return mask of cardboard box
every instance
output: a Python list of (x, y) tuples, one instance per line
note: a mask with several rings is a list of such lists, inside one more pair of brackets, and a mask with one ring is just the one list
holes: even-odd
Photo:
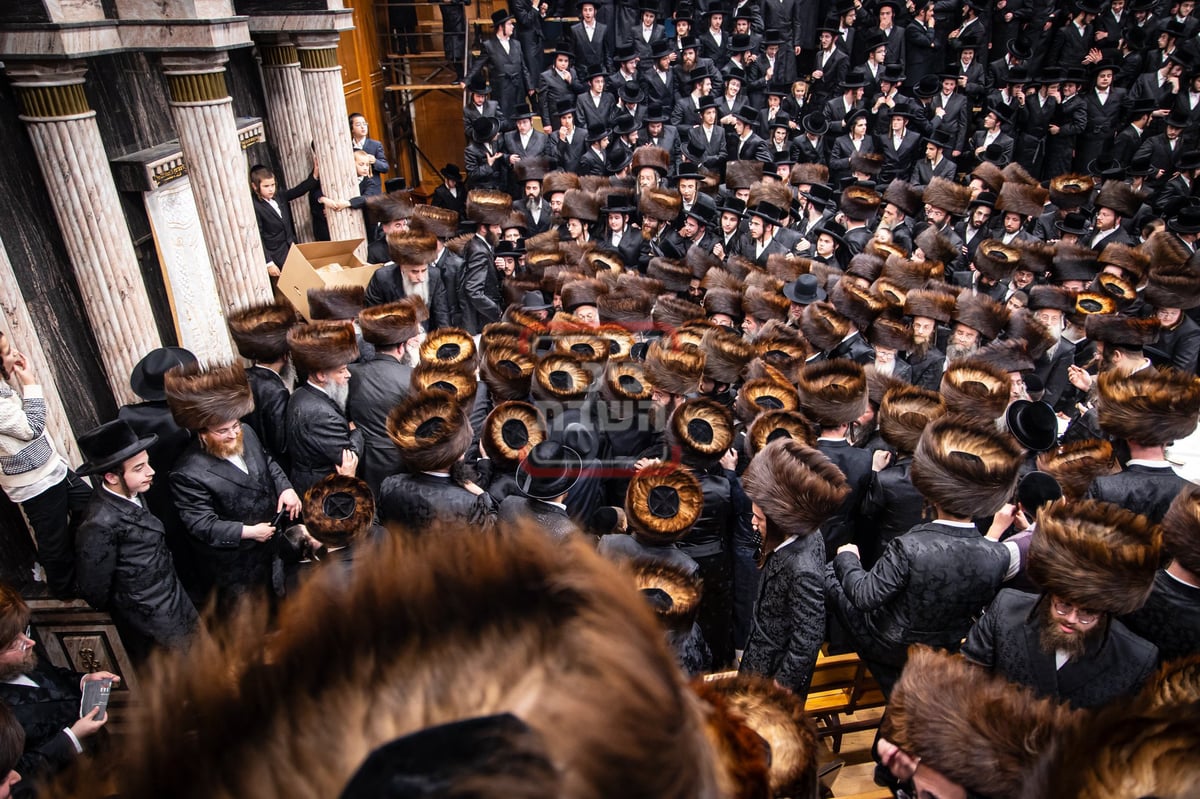
[(308, 289), (329, 286), (352, 285), (366, 287), (378, 266), (366, 264), (357, 257), (354, 251), (364, 243), (360, 240), (317, 242), (292, 245), (278, 280), (277, 287), (280, 293), (291, 302), (305, 319), (309, 319)]

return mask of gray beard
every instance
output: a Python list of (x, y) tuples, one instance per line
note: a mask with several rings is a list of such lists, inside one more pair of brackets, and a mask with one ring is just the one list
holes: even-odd
[(410, 282), (407, 278), (402, 275), (401, 277), (406, 296), (418, 296), (427, 303), (429, 299), (429, 292), (428, 283), (424, 282), (417, 284)]
[(297, 377), (295, 367), (290, 358), (287, 358), (278, 374), (287, 390), (290, 392), (295, 388)]
[(349, 387), (348, 383), (342, 384), (331, 383), (325, 389), (327, 394), (339, 408), (343, 414), (345, 414), (348, 402)]
[(968, 357), (973, 354), (978, 350), (978, 345), (973, 345), (965, 346), (952, 343), (948, 343), (946, 353), (949, 363), (962, 358)]

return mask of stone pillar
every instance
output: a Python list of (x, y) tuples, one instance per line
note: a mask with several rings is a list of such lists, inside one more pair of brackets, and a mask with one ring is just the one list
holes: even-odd
[(59, 395), (55, 376), (49, 364), (49, 359), (42, 347), (40, 338), (36, 332), (6, 249), (0, 241), (0, 329), (12, 347), (25, 355), (29, 369), (42, 387), (47, 407), (47, 428), (56, 448), (72, 466), (78, 466), (82, 459), (67, 413)]
[[(288, 186), (294, 186), (308, 176), (312, 166), (312, 149), (313, 136), (301, 74), (299, 57), (296, 47), (290, 42), (263, 41), (258, 44), (272, 138), (280, 155)], [(311, 213), (307, 196), (293, 201), (290, 208), (298, 241), (313, 240)]]
[[(334, 33), (302, 35), (296, 37), (301, 72), (316, 149), (322, 191), (327, 197), (345, 200), (358, 196), (359, 181), (355, 170), (341, 68), (338, 63), (337, 45), (340, 37)], [(364, 240), (359, 256), (365, 258), (365, 228), (361, 211), (327, 211), (326, 215), (332, 240)]]
[(224, 313), (273, 299), (266, 264), (250, 192), (247, 162), (239, 144), (235, 117), (225, 78), (226, 52), (164, 56), (161, 61), (167, 79), (171, 112), (189, 174)]
[(119, 405), (137, 401), (128, 383), (133, 367), (144, 354), (162, 345), (94, 113), (90, 108), (83, 86), (86, 67), (80, 62), (61, 62), (53, 64), (14, 63), (5, 66), (22, 106), (22, 118), (32, 140), (99, 349), (110, 388)]

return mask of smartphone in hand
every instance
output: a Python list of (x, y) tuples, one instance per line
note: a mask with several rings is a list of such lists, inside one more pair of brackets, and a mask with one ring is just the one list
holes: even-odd
[(96, 721), (104, 721), (106, 714), (106, 710), (113, 682), (110, 677), (97, 680), (91, 680), (84, 683), (80, 709), (80, 718), (84, 717), (98, 706), (100, 709), (96, 716)]

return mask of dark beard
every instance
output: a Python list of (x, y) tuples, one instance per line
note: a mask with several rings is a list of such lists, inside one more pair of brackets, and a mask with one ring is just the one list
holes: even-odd
[(915, 342), (908, 352), (910, 364), (924, 360), (931, 347), (932, 341), (928, 340), (923, 342)]
[(1045, 597), (1038, 619), (1039, 629), (1039, 642), (1044, 652), (1053, 656), (1058, 651), (1064, 652), (1072, 661), (1084, 655), (1092, 636), (1099, 630), (1102, 622), (1098, 621), (1084, 632), (1075, 634), (1065, 634), (1059, 628), (1059, 619), (1053, 612), (1051, 598)]
[(0, 664), (0, 682), (6, 682), (22, 675), (30, 673), (36, 666), (38, 659), (35, 651), (32, 647), (25, 652), (21, 660), (15, 663), (9, 664)]

